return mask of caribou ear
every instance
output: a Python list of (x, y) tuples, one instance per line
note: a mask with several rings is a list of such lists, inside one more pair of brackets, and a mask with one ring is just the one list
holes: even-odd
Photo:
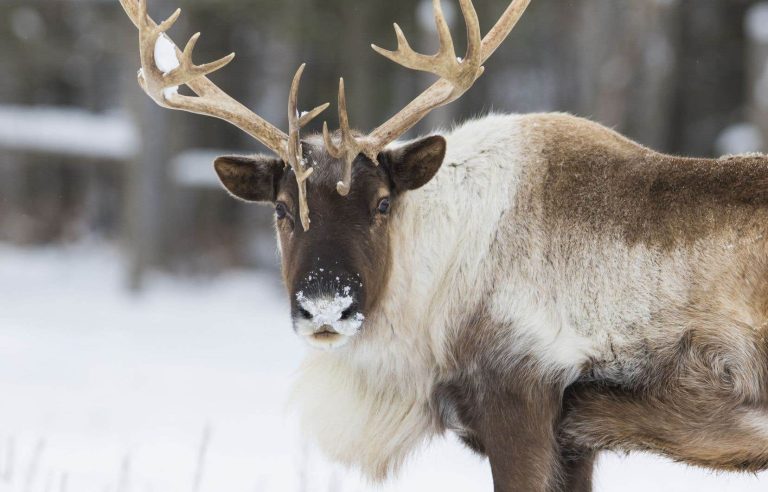
[(446, 140), (441, 136), (432, 136), (418, 140), (399, 149), (384, 152), (385, 156), (382, 160), (396, 189), (401, 192), (419, 188), (431, 180), (440, 168), (446, 153)]
[(278, 184), (282, 176), (284, 168), (283, 162), (275, 157), (267, 156), (222, 156), (215, 160), (214, 166), (219, 178), (226, 189), (234, 196), (243, 200), (253, 202), (275, 202)]

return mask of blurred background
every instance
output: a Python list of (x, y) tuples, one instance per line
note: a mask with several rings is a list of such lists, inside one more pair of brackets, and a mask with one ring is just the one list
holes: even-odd
[[(243, 133), (221, 121), (160, 109), (141, 92), (135, 80), (139, 65), (137, 32), (115, 0), (0, 0), (0, 395), (0, 490), (362, 490), (368, 486), (327, 465), (316, 465), (283, 410), (289, 380), (304, 350), (291, 335), (279, 282), (271, 209), (237, 202), (220, 189), (212, 169), (212, 158), (220, 153), (266, 151)], [(768, 2), (745, 0), (534, 0), (520, 24), (487, 65), (486, 73), (463, 99), (430, 115), (413, 133), (422, 133), (489, 112), (566, 111), (601, 122), (656, 150), (700, 156), (767, 150), (768, 130)], [(211, 77), (218, 85), (278, 127), (286, 128), (287, 91), (298, 64), (308, 62), (301, 94), (301, 108), (335, 101), (338, 76), (345, 76), (352, 125), (369, 131), (407, 103), (432, 81), (429, 76), (404, 70), (372, 52), (370, 43), (392, 48), (396, 42), (390, 23), (398, 21), (417, 50), (433, 51), (437, 43), (430, 0), (149, 0), (151, 16), (160, 21), (180, 5), (184, 13), (170, 35), (181, 46), (195, 31), (203, 31), (195, 59), (205, 63), (235, 50), (236, 61)], [(612, 459), (602, 464), (600, 490), (630, 490), (635, 476), (639, 490), (763, 490), (768, 477), (711, 476), (650, 458)], [(489, 490), (487, 466), (451, 443), (431, 448), (391, 490), (421, 490), (444, 482), (442, 490)], [(507, 0), (474, 0), (485, 31), (507, 6)], [(455, 2), (442, 2), (463, 51), (463, 25)], [(335, 108), (324, 113), (333, 128), (337, 125)]]
[[(127, 285), (137, 289), (147, 268), (206, 275), (231, 267), (276, 268), (270, 210), (236, 203), (218, 188), (210, 158), (221, 152), (253, 152), (265, 150), (237, 129), (219, 121), (158, 109), (137, 87), (135, 73), (139, 65), (137, 34), (115, 0), (3, 0), (0, 6), (0, 218), (0, 241), (18, 245), (62, 244), (97, 239), (122, 245)], [(491, 111), (565, 111), (595, 119), (657, 150), (703, 156), (762, 149), (768, 126), (768, 72), (763, 71), (768, 43), (767, 6), (752, 0), (558, 0), (533, 2), (523, 21), (487, 65), (487, 72), (466, 96), (420, 123), (419, 133)], [(391, 23), (397, 20), (417, 48), (427, 52), (437, 48), (430, 1), (423, 0), (155, 0), (149, 2), (152, 15), (159, 20), (180, 5), (185, 13), (171, 34), (182, 45), (197, 30), (204, 32), (196, 54), (198, 62), (209, 61), (235, 50), (237, 61), (212, 76), (215, 82), (278, 127), (287, 128), (285, 107), (290, 80), (300, 62), (308, 62), (300, 102), (306, 108), (329, 100), (333, 105), (324, 116), (335, 127), (336, 78), (346, 77), (352, 123), (365, 131), (384, 121), (430, 83), (430, 76), (404, 70), (372, 52), (368, 45), (395, 46)], [(475, 0), (483, 27), (487, 30), (505, 7), (506, 0)], [(463, 25), (452, 2), (445, 2), (462, 51)]]

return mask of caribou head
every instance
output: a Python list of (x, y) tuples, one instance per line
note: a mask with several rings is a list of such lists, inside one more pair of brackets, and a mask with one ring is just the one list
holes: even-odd
[[(215, 161), (215, 169), (227, 191), (241, 200), (273, 204), (284, 280), (290, 296), (295, 331), (313, 346), (327, 348), (342, 346), (363, 329), (365, 318), (374, 311), (385, 292), (391, 263), (390, 241), (402, 195), (425, 185), (436, 174), (446, 153), (446, 141), (436, 135), (405, 144), (393, 143), (434, 109), (454, 101), (464, 94), (483, 73), (483, 65), (514, 27), (530, 0), (514, 0), (493, 28), (482, 38), (478, 18), (471, 0), (459, 0), (467, 31), (467, 51), (464, 57), (458, 58), (439, 0), (432, 0), (441, 49), (434, 56), (414, 52), (398, 25), (394, 24), (399, 47), (394, 52), (373, 46), (375, 51), (407, 68), (432, 73), (440, 79), (390, 119), (366, 135), (352, 130), (347, 114), (344, 81), (340, 79), (338, 99), (340, 130), (331, 134), (326, 123), (322, 135), (301, 136), (301, 130), (328, 107), (327, 103), (307, 112), (299, 112), (297, 102), (304, 64), (297, 70), (288, 98), (288, 133), (284, 133), (233, 99), (205, 77), (232, 61), (234, 54), (204, 65), (194, 65), (191, 56), (200, 33), (193, 36), (182, 51), (165, 34), (179, 17), (179, 9), (158, 26), (148, 15), (146, 0), (120, 0), (124, 9), (139, 30), (141, 65), (139, 84), (159, 106), (216, 117), (232, 123), (275, 152), (275, 156), (224, 156)], [(195, 95), (179, 95), (178, 86), (186, 85)]]

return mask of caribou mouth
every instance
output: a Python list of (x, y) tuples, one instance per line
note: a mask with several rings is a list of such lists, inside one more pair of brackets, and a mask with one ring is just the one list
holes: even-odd
[(336, 335), (339, 335), (339, 333), (329, 325), (323, 325), (318, 330), (313, 333), (313, 336), (318, 337), (324, 337)]
[(327, 350), (338, 348), (346, 344), (351, 337), (338, 332), (331, 325), (323, 325), (309, 335), (305, 335), (305, 340), (311, 347)]

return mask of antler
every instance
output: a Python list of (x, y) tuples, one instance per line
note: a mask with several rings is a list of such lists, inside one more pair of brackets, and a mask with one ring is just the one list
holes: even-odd
[(379, 150), (364, 139), (355, 137), (353, 131), (350, 127), (346, 103), (345, 87), (343, 77), (339, 82), (338, 107), (341, 140), (339, 146), (335, 145), (329, 132), (327, 122), (324, 122), (323, 129), (323, 135), (326, 148), (331, 156), (338, 159), (344, 159), (345, 165), (342, 180), (337, 183), (337, 192), (345, 197), (350, 191), (352, 164), (357, 156), (362, 153), (372, 161), (378, 165), (377, 156)]
[(297, 105), (300, 82), (306, 64), (302, 64), (297, 71), (293, 79), (290, 92), (288, 106), (289, 135), (285, 160), (294, 170), (298, 186), (300, 217), (302, 225), (305, 231), (309, 229), (309, 210), (306, 197), (306, 181), (313, 172), (313, 168), (309, 167), (303, 158), (303, 154), (300, 137), (300, 130), (326, 109), (330, 103), (323, 104), (304, 114), (299, 114)]
[(530, 3), (530, 0), (514, 0), (505, 11), (495, 25), (482, 40), (478, 17), (471, 0), (459, 0), (467, 31), (467, 51), (464, 58), (457, 58), (449, 28), (442, 11), (440, 0), (433, 0), (433, 7), (440, 44), (439, 52), (431, 56), (418, 53), (411, 48), (401, 28), (394, 24), (398, 47), (394, 52), (372, 45), (376, 52), (409, 69), (424, 71), (437, 75), (441, 78), (399, 112), (366, 136), (356, 137), (350, 132), (344, 94), (343, 79), (340, 84), (339, 97), (339, 115), (342, 139), (339, 146), (334, 145), (325, 124), (324, 135), (327, 149), (335, 158), (345, 158), (345, 167), (342, 181), (337, 186), (338, 192), (345, 196), (351, 185), (351, 169), (355, 158), (361, 153), (376, 163), (376, 155), (388, 144), (404, 134), (433, 110), (454, 101), (463, 95), (483, 73), (484, 69), (482, 65), (495, 51), (512, 30)]
[[(232, 61), (234, 53), (211, 63), (196, 66), (192, 60), (192, 54), (201, 33), (193, 34), (182, 52), (165, 33), (170, 29), (182, 13), (178, 8), (168, 19), (158, 25), (148, 16), (146, 0), (120, 0), (122, 7), (139, 30), (141, 66), (138, 76), (139, 82), (144, 91), (160, 106), (219, 118), (236, 126), (275, 152), (289, 166), (293, 168), (299, 187), (299, 201), (301, 221), (305, 230), (309, 229), (309, 215), (306, 197), (306, 180), (313, 170), (303, 162), (299, 131), (330, 105), (324, 104), (303, 115), (299, 115), (297, 109), (298, 89), (304, 65), (299, 68), (294, 78), (289, 99), (289, 131), (288, 135), (266, 121), (227, 94), (208, 79), (207, 75), (222, 68)], [(177, 93), (180, 85), (187, 85), (197, 96), (187, 96)]]

